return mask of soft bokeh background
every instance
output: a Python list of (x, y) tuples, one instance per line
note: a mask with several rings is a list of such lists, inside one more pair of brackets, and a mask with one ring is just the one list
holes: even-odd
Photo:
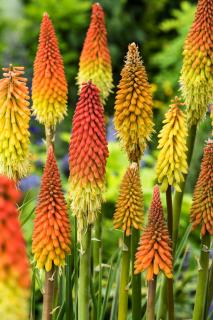
[[(179, 93), (178, 81), (182, 60), (181, 54), (184, 40), (192, 22), (195, 9), (196, 1), (158, 0), (101, 0), (100, 2), (105, 11), (109, 45), (112, 61), (115, 88), (118, 83), (123, 62), (129, 43), (134, 41), (139, 45), (152, 87), (154, 98), (154, 111), (155, 133), (141, 164), (141, 177), (144, 195), (146, 213), (150, 202), (155, 175), (157, 134), (162, 126), (162, 119), (168, 107), (170, 99)], [(76, 78), (79, 58), (89, 21), (92, 1), (83, 0), (0, 0), (0, 67), (5, 66), (9, 63), (25, 66), (30, 88), (32, 79), (33, 63), (35, 57), (38, 40), (39, 28), (43, 12), (48, 12), (54, 24), (65, 66), (66, 75), (69, 85), (69, 94), (68, 115), (57, 129), (56, 142), (56, 153), (62, 176), (64, 191), (68, 190), (68, 146), (71, 129), (71, 121), (77, 98)], [(114, 89), (105, 108), (110, 155), (107, 166), (107, 184), (105, 197), (106, 201), (103, 207), (104, 221), (104, 261), (108, 261), (115, 251), (118, 245), (118, 239), (121, 233), (112, 229), (112, 217), (121, 179), (128, 163), (125, 155), (116, 139), (113, 124)], [(41, 176), (45, 158), (44, 129), (32, 118), (31, 125), (31, 148), (33, 160), (32, 172), (30, 177), (22, 180), (21, 185), (24, 195), (21, 210), (21, 218), (29, 251), (29, 256), (32, 260), (30, 250), (34, 211)], [(178, 272), (175, 280), (175, 296), (178, 319), (190, 319), (193, 304), (196, 281), (197, 259), (199, 255), (199, 235), (196, 231), (190, 237), (181, 263), (177, 264)], [(193, 158), (193, 162), (186, 188), (187, 192), (184, 198), (180, 229), (180, 241), (189, 223), (189, 210), (191, 202), (191, 196), (198, 174), (203, 145), (210, 131), (210, 121), (208, 116), (205, 121), (200, 125)], [(39, 315), (41, 296), (39, 288), (39, 274), (38, 277), (36, 297), (38, 320)], [(164, 194), (162, 199), (165, 206)]]

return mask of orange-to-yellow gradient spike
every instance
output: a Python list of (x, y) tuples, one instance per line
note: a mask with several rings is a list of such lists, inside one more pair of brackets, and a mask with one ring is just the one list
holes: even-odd
[(47, 13), (45, 13), (41, 24), (38, 49), (34, 63), (34, 71), (32, 87), (32, 93), (33, 107), (34, 114), (39, 122), (49, 127), (54, 126), (63, 119), (66, 113), (67, 103), (67, 84), (65, 76), (63, 63), (53, 25)]
[(4, 78), (0, 80), (0, 174), (4, 174), (10, 178), (17, 180), (27, 175), (29, 171), (29, 144), (30, 140), (29, 125), (30, 118), (29, 99), (29, 93), (27, 85), (26, 86), (27, 79), (23, 77), (24, 71), (24, 67), (14, 67), (11, 65), (7, 68), (3, 68), (4, 73), (3, 74)]
[(38, 268), (45, 268), (46, 271), (50, 271), (54, 265), (59, 266), (64, 266), (65, 262), (65, 255), (70, 253), (71, 233), (66, 203), (62, 191), (59, 171), (57, 165), (52, 146), (50, 146), (48, 150), (48, 155), (42, 178), (41, 187), (39, 197), (34, 223), (32, 250)]
[(25, 243), (22, 234), (18, 217), (19, 213), (17, 209), (16, 204), (20, 197), (20, 193), (16, 188), (14, 181), (10, 180), (5, 176), (0, 176), (0, 252), (0, 318), (7, 320), (28, 320), (28, 303), (30, 292), (29, 288), (30, 286), (29, 267), (26, 252)]
[(204, 149), (204, 153), (201, 165), (201, 170), (194, 190), (192, 206), (190, 211), (192, 226), (192, 230), (199, 226), (201, 226), (201, 235), (204, 236), (207, 232), (211, 235), (213, 235), (213, 141), (210, 139)]
[(99, 3), (95, 3), (92, 7), (92, 12), (90, 25), (84, 43), (82, 51), (80, 58), (79, 67), (79, 72), (77, 77), (77, 81), (80, 89), (83, 82), (86, 82), (90, 80), (97, 86), (100, 91), (100, 96), (103, 104), (107, 98), (110, 93), (113, 86), (112, 71), (111, 60), (107, 42), (107, 33), (104, 20), (104, 11)]
[(115, 229), (122, 228), (127, 237), (131, 234), (131, 227), (141, 230), (142, 228), (144, 208), (143, 207), (143, 197), (140, 180), (139, 169), (137, 163), (132, 163), (128, 168), (123, 178), (120, 189), (120, 193), (116, 204), (116, 208), (113, 221)]
[(158, 136), (159, 138), (158, 149), (160, 149), (157, 161), (156, 171), (158, 182), (161, 186), (161, 191), (166, 191), (169, 185), (174, 187), (176, 191), (181, 192), (180, 183), (185, 180), (184, 174), (186, 174), (188, 169), (187, 160), (187, 147), (186, 143), (187, 135), (187, 126), (185, 113), (181, 110), (181, 106), (184, 105), (179, 99), (178, 97), (175, 97), (168, 111), (165, 116), (164, 125)]
[(70, 178), (70, 195), (72, 202), (73, 213), (77, 216), (79, 236), (83, 230), (85, 230), (88, 224), (94, 223), (96, 216), (100, 209), (103, 198), (104, 185), (105, 179), (106, 160), (108, 156), (108, 152), (104, 116), (104, 110), (100, 101), (99, 92), (96, 86), (89, 82), (83, 84), (78, 102), (76, 108), (73, 120), (72, 133), (70, 141), (69, 154)]
[(146, 278), (148, 281), (153, 280), (154, 275), (158, 275), (162, 270), (167, 278), (172, 278), (173, 276), (172, 271), (173, 267), (172, 256), (172, 242), (171, 242), (167, 226), (164, 220), (163, 210), (158, 186), (155, 186), (154, 189), (152, 202), (149, 211), (148, 224), (143, 233), (141, 239), (136, 255), (135, 264), (135, 274), (142, 272), (146, 270), (147, 271)]
[(183, 54), (183, 64), (181, 72), (181, 77), (180, 79), (182, 92), (187, 106), (187, 115), (189, 126), (197, 124), (205, 115), (208, 108), (208, 104), (213, 101), (213, 75), (212, 77), (213, 69), (213, 28), (212, 20), (213, 12), (213, 0), (199, 0), (194, 21), (185, 42)]
[(151, 89), (148, 81), (146, 72), (140, 57), (138, 48), (134, 42), (128, 46), (128, 51), (125, 63), (121, 73), (121, 78), (116, 95), (115, 108), (115, 115), (114, 122), (117, 134), (128, 155), (130, 161), (138, 162), (143, 154), (148, 141), (150, 140), (150, 136), (153, 131), (153, 121), (152, 102)]

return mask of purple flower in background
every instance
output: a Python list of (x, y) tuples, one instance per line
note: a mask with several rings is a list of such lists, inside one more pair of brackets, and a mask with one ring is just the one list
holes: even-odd
[(36, 175), (31, 175), (25, 178), (21, 179), (20, 183), (20, 187), (21, 191), (25, 192), (26, 191), (39, 186), (40, 184), (40, 177)]
[(69, 154), (65, 155), (61, 161), (61, 169), (66, 176), (69, 176), (69, 159), (68, 155)]
[(107, 130), (107, 141), (111, 142), (115, 142), (117, 140), (116, 137), (116, 133), (113, 122), (113, 117), (111, 117), (110, 116), (108, 125)]

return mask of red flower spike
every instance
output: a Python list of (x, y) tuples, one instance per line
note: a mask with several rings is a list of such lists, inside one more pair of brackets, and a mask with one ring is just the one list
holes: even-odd
[(0, 288), (1, 296), (6, 298), (0, 299), (0, 313), (3, 317), (3, 319), (12, 319), (16, 320), (20, 319), (27, 320), (28, 310), (28, 302), (30, 281), (29, 272), (29, 267), (26, 252), (25, 242), (22, 235), (20, 224), (18, 218), (19, 213), (15, 201), (20, 197), (20, 193), (16, 188), (14, 181), (10, 180), (4, 176), (0, 176), (0, 235), (1, 233), (0, 242)]
[(65, 199), (61, 189), (61, 185), (60, 176), (56, 161), (52, 147), (49, 147), (47, 159), (42, 178), (41, 186), (34, 224), (32, 250), (39, 269), (45, 267), (46, 271), (50, 271), (53, 264), (57, 266), (63, 266), (65, 262), (65, 255), (70, 253), (70, 245), (71, 241), (70, 236), (70, 226)]
[(201, 165), (201, 170), (194, 190), (192, 206), (190, 212), (192, 225), (192, 229), (194, 229), (201, 224), (201, 235), (204, 236), (207, 232), (211, 235), (213, 235), (213, 141), (209, 139), (208, 143), (204, 149), (204, 153)]
[(53, 25), (47, 13), (45, 12), (41, 25), (38, 49), (34, 64), (34, 74), (32, 86), (32, 91), (33, 109), (38, 121), (48, 126), (54, 126), (61, 121), (66, 113), (67, 95), (67, 84), (64, 71), (63, 61), (59, 50), (58, 43)]
[(166, 277), (171, 278), (173, 277), (172, 272), (173, 265), (172, 260), (172, 242), (171, 242), (167, 226), (164, 220), (162, 204), (161, 203), (159, 190), (158, 186), (155, 186), (154, 189), (152, 202), (149, 211), (148, 224), (143, 233), (141, 239), (136, 255), (135, 264), (135, 272), (136, 274), (147, 270), (146, 278), (148, 281), (153, 280), (154, 275), (157, 275), (161, 270), (165, 273)]
[(73, 124), (69, 150), (70, 179), (71, 185), (70, 193), (72, 200), (72, 207), (74, 214), (78, 217), (79, 233), (89, 224), (93, 223), (96, 217), (96, 215), (101, 206), (104, 183), (106, 160), (108, 156), (108, 152), (106, 136), (106, 132), (104, 118), (104, 111), (99, 96), (99, 91), (96, 86), (89, 82), (83, 84), (73, 119)]

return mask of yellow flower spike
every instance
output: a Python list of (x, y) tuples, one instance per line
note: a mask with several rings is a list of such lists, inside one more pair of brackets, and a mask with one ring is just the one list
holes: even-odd
[(27, 175), (29, 171), (29, 144), (30, 140), (29, 125), (30, 118), (29, 99), (29, 91), (27, 85), (26, 86), (27, 79), (23, 77), (24, 71), (24, 67), (15, 67), (11, 65), (7, 68), (3, 68), (4, 74), (3, 73), (4, 78), (0, 80), (0, 158), (0, 173), (6, 175), (10, 178), (17, 180)]
[(116, 95), (115, 108), (115, 115), (114, 122), (117, 134), (128, 155), (130, 161), (134, 161), (137, 162), (143, 154), (147, 143), (150, 139), (150, 136), (153, 131), (153, 119), (152, 104), (151, 88), (148, 82), (147, 75), (141, 59), (140, 57), (138, 48), (135, 43), (129, 45), (125, 64), (121, 72), (121, 78)]
[(141, 190), (141, 186), (138, 166), (137, 163), (132, 163), (128, 168), (123, 178), (120, 189), (120, 194), (116, 206), (116, 210), (114, 216), (114, 225), (115, 229), (122, 228), (128, 237), (131, 233), (131, 227), (141, 230), (142, 228), (144, 210), (143, 209), (143, 195)]
[(172, 186), (179, 192), (181, 191), (180, 186), (180, 182), (184, 181), (184, 176), (187, 172), (188, 167), (187, 162), (187, 148), (186, 144), (187, 132), (186, 117), (183, 111), (180, 110), (180, 106), (184, 104), (180, 102), (179, 97), (175, 97), (167, 113), (166, 114), (164, 122), (163, 120), (164, 125), (159, 135), (158, 134), (159, 139), (158, 148), (160, 150), (157, 162), (156, 171), (157, 178), (158, 182), (161, 186), (161, 191), (166, 191), (169, 185)]
[(182, 92), (187, 106), (187, 118), (189, 126), (197, 124), (204, 117), (208, 107), (208, 104), (212, 101), (213, 93), (213, 78), (212, 74), (213, 58), (212, 52), (213, 44), (213, 39), (212, 35), (213, 31), (212, 22), (213, 8), (213, 4), (212, 0), (199, 0), (194, 21), (185, 42), (183, 54), (183, 63), (180, 80)]

